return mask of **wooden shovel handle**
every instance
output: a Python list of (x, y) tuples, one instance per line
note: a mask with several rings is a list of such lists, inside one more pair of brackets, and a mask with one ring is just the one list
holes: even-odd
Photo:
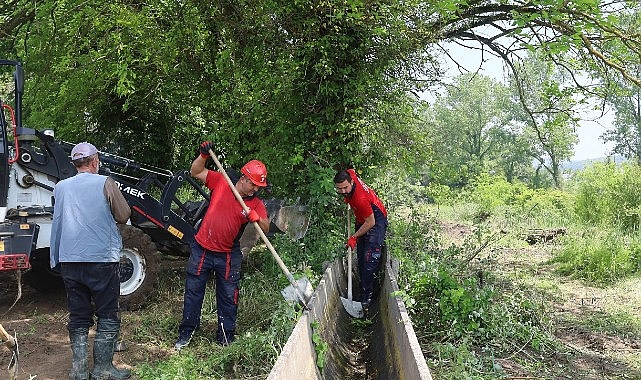
[(1, 339), (4, 343), (7, 348), (12, 349), (16, 346), (14, 338), (5, 330), (1, 324), (0, 325), (0, 341)]
[[(352, 302), (352, 281), (352, 248), (348, 246), (348, 300)], [(351, 234), (351, 219), (350, 217), (351, 207), (348, 203), (347, 208), (347, 233), (348, 239)]]
[[(260, 227), (257, 222), (252, 222), (263, 241), (287, 278), (293, 287), (300, 292), (297, 283), (277, 253), (272, 245), (267, 238), (264, 232)], [(246, 214), (249, 212), (249, 208), (245, 203), (235, 186), (223, 168), (215, 153), (210, 148), (209, 153), (217, 167), (224, 177), (236, 198), (241, 205)]]

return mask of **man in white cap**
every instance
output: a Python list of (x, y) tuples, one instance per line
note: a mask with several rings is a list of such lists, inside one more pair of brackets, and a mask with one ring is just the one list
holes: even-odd
[(122, 242), (116, 223), (126, 223), (131, 213), (129, 206), (112, 178), (97, 174), (100, 160), (97, 148), (87, 141), (75, 145), (71, 152), (71, 159), (78, 172), (75, 176), (63, 180), (57, 183), (54, 189), (55, 204), (51, 234), (51, 267), (59, 269), (66, 287), (69, 316), (68, 328), (72, 352), (72, 367), (69, 379), (82, 380), (89, 379), (88, 358), (88, 330), (94, 323), (94, 314), (98, 318), (93, 350), (93, 368), (90, 379), (128, 379), (131, 371), (113, 367), (114, 348), (120, 329), (119, 293), (120, 284), (119, 269), (119, 258)]

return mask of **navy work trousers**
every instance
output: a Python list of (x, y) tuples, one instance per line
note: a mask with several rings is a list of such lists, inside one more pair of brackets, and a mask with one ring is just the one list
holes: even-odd
[[(381, 211), (375, 208), (374, 212), (376, 224), (364, 235), (357, 239), (357, 258), (360, 281), (361, 303), (368, 305), (371, 301), (374, 289), (374, 282), (378, 275), (381, 264), (380, 260), (388, 223), (387, 218), (383, 215)], [(355, 227), (357, 231), (361, 225), (357, 223)]]
[(94, 314), (100, 319), (120, 320), (119, 304), (120, 288), (120, 262), (108, 263), (62, 262), (60, 268), (67, 295), (67, 307), (70, 315), (68, 326), (69, 330), (92, 327)]
[(209, 251), (204, 248), (194, 241), (191, 247), (191, 253), (186, 268), (186, 278), (182, 321), (179, 327), (179, 331), (182, 335), (186, 333), (192, 334), (200, 325), (202, 306), (207, 282), (211, 274), (215, 274), (216, 301), (218, 322), (216, 339), (219, 344), (230, 344), (234, 339), (238, 307), (239, 288), (241, 273), (242, 254), (240, 250), (236, 250), (229, 253), (224, 253)]

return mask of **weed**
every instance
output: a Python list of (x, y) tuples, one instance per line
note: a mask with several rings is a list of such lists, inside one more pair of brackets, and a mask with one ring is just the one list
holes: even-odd
[(321, 335), (318, 331), (318, 322), (314, 321), (311, 325), (313, 331), (312, 338), (312, 342), (314, 343), (314, 347), (316, 354), (317, 359), (316, 360), (316, 364), (322, 374), (326, 361), (326, 354), (329, 348), (327, 342), (324, 341)]
[[(495, 249), (505, 235), (498, 226), (509, 225), (514, 229), (523, 219), (517, 220), (519, 213), (511, 211), (514, 206), (522, 210), (526, 207), (517, 196), (511, 196), (512, 206), (497, 214), (512, 221), (497, 224), (496, 215), (470, 227), (467, 234), (461, 241), (445, 245), (440, 235), (441, 228), (436, 220), (425, 216), (427, 210), (419, 206), (403, 212), (402, 218), (391, 218), (391, 233), (395, 255), (399, 256), (401, 263), (401, 289), (422, 345), (426, 351), (435, 377), (450, 379), (493, 379), (503, 376), (504, 372), (498, 358), (509, 358), (509, 361), (522, 360), (529, 367), (537, 364), (530, 356), (548, 355), (558, 350), (559, 344), (552, 334), (544, 303), (530, 287), (521, 287), (506, 280), (496, 263), (503, 250)], [(467, 220), (475, 219), (470, 210), (479, 210), (471, 206), (452, 208), (438, 206), (437, 212), (444, 214), (453, 210), (465, 211)], [(495, 215), (498, 208), (506, 205), (492, 205), (490, 215)], [(531, 193), (532, 197), (542, 196), (537, 193)]]
[[(265, 377), (279, 354), (300, 314), (281, 297), (282, 284), (274, 279), (281, 274), (277, 268), (272, 268), (265, 257), (263, 264), (257, 267), (244, 263), (244, 273), (241, 288), (236, 340), (230, 346), (222, 347), (216, 344), (215, 339), (217, 321), (214, 284), (210, 283), (206, 292), (202, 310), (201, 328), (196, 332), (189, 346), (177, 353), (172, 348), (177, 335), (177, 328), (182, 315), (182, 299), (176, 296), (183, 294), (184, 274), (182, 270), (164, 270), (164, 280), (158, 286), (153, 300), (148, 307), (133, 315), (126, 318), (127, 322), (136, 325), (134, 340), (139, 343), (157, 347), (161, 349), (147, 364), (137, 366), (136, 373), (140, 379), (197, 379), (248, 378)], [(269, 254), (259, 249), (251, 254), (259, 256)]]

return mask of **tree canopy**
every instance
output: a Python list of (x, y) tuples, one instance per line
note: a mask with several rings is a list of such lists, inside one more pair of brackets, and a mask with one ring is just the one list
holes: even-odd
[(278, 191), (312, 197), (329, 193), (334, 170), (354, 165), (361, 172), (385, 162), (395, 162), (400, 167), (411, 167), (417, 155), (425, 156), (424, 138), (416, 122), (417, 93), (434, 90), (443, 78), (444, 42), (455, 43), (501, 57), (512, 68), (528, 50), (535, 50), (573, 78), (576, 85), (593, 92), (574, 75), (582, 68), (596, 74), (612, 70), (630, 83), (639, 84), (626, 63), (640, 58), (641, 39), (637, 31), (619, 22), (620, 18), (633, 13), (638, 2), (586, 0), (476, 0), (404, 1), (326, 0), (179, 1), (96, 0), (90, 3), (78, 0), (9, 0), (0, 5), (0, 47), (4, 58), (23, 61), (27, 75), (25, 122), (32, 128), (55, 128), (59, 137), (66, 140), (90, 139), (106, 150), (159, 166), (174, 168), (187, 166), (199, 141), (210, 138), (229, 166), (237, 167), (252, 157), (264, 160)]

